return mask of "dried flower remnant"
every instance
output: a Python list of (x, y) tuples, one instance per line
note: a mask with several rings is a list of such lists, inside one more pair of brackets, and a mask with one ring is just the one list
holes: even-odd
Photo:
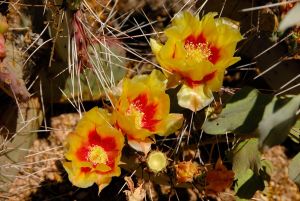
[(192, 110), (197, 111), (208, 105), (212, 101), (212, 91), (219, 91), (222, 85), (224, 74), (226, 68), (240, 60), (240, 57), (233, 57), (237, 43), (242, 37), (238, 29), (234, 28), (225, 18), (214, 19), (217, 13), (207, 13), (200, 21), (198, 17), (188, 12), (183, 12), (174, 19), (171, 27), (165, 30), (165, 34), (168, 38), (164, 46), (151, 38), (150, 45), (160, 65), (165, 69), (165, 73), (172, 82), (170, 85), (176, 85), (183, 81), (184, 87), (178, 92), (179, 105)]
[(95, 108), (87, 112), (77, 125), (76, 130), (68, 135), (67, 140), (67, 150), (65, 154), (67, 161), (62, 164), (66, 170), (73, 185), (83, 188), (89, 187), (95, 183), (99, 186), (99, 192), (110, 183), (112, 176), (120, 176), (120, 169), (118, 165), (120, 161), (121, 153), (124, 143), (124, 138), (121, 132), (116, 129), (112, 126), (112, 122), (111, 115), (106, 110)]
[(234, 178), (234, 172), (230, 170), (227, 170), (227, 169), (223, 164), (222, 160), (219, 158), (213, 170), (208, 171), (205, 180), (206, 185), (205, 188), (205, 193), (208, 195), (216, 195), (217, 193), (224, 192), (226, 188), (232, 187), (230, 186), (232, 185)]
[(116, 108), (113, 114), (115, 119), (116, 125), (123, 133), (127, 135), (129, 143), (132, 141), (149, 142), (149, 137), (155, 134), (165, 136), (174, 132), (181, 127), (183, 120), (182, 114), (170, 114), (170, 101), (169, 96), (165, 93), (167, 80), (163, 74), (158, 70), (154, 70), (150, 75), (138, 75), (130, 79), (124, 79), (123, 83), (122, 92), (120, 97), (116, 104)]
[(126, 196), (126, 200), (129, 201), (141, 201), (145, 200), (146, 195), (146, 191), (145, 188), (144, 183), (139, 184), (139, 186), (135, 188), (134, 186), (134, 182), (132, 181), (131, 177), (126, 177), (125, 175), (124, 179), (126, 182), (129, 189), (130, 190), (124, 190), (124, 192)]
[(175, 165), (176, 175), (177, 182), (180, 183), (192, 182), (195, 176), (196, 178), (200, 173), (200, 168), (198, 164), (194, 162), (190, 161), (182, 161), (184, 162), (179, 162), (179, 163)]

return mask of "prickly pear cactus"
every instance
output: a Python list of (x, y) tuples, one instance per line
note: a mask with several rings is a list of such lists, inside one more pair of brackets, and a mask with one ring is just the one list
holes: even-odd
[(13, 42), (13, 32), (11, 31), (7, 32), (9, 28), (13, 29), (16, 25), (13, 21), (12, 16), (16, 17), (14, 13), (10, 13), (8, 17), (8, 21), (7, 23), (6, 18), (1, 15), (0, 18), (1, 22), (0, 23), (0, 34), (1, 52), (0, 75), (0, 88), (4, 91), (10, 96), (19, 100), (24, 101), (28, 100), (30, 95), (26, 87), (23, 78), (24, 64), (24, 58), (21, 52), (15, 46)]
[(0, 16), (0, 46), (1, 50), (0, 67), (0, 100), (1, 104), (0, 109), (1, 113), (0, 122), (0, 161), (1, 165), (0, 174), (0, 182), (1, 190), (6, 190), (9, 184), (14, 178), (14, 177), (22, 167), (22, 162), (32, 144), (33, 140), (37, 137), (36, 133), (40, 126), (43, 116), (39, 98), (30, 95), (26, 85), (26, 78), (25, 74), (29, 74), (34, 72), (26, 72), (27, 68), (28, 60), (26, 60), (29, 56), (26, 49), (32, 41), (31, 40), (33, 35), (31, 29), (31, 22), (23, 10), (17, 5), (14, 7), (9, 3), (7, 18)]
[(41, 108), (38, 98), (31, 98), (25, 102), (19, 104), (18, 106), (10, 100), (4, 100), (1, 95), (1, 103), (0, 109), (2, 113), (0, 120), (0, 161), (1, 165), (0, 172), (0, 190), (4, 191), (8, 189), (10, 182), (14, 181), (14, 175), (16, 175), (25, 164), (23, 162), (26, 155), (33, 142), (37, 138), (37, 133), (36, 133), (40, 126), (43, 118), (43, 114)]
[[(49, 8), (47, 16), (50, 23), (50, 36), (54, 38), (52, 50), (50, 55), (52, 60), (49, 62), (48, 74), (56, 75), (54, 79), (49, 79), (47, 73), (42, 75), (46, 83), (51, 83), (51, 92), (55, 97), (48, 98), (54, 101), (67, 102), (71, 100), (86, 101), (98, 100), (99, 98), (107, 96), (110, 90), (117, 85), (120, 80), (124, 77), (127, 72), (126, 67), (126, 53), (124, 48), (122, 42), (115, 37), (102, 34), (104, 27), (101, 27), (90, 14), (81, 12), (78, 8), (86, 6), (90, 6), (102, 15), (96, 17), (104, 17), (106, 12), (105, 8), (93, 1), (87, 1), (84, 5), (74, 1), (67, 4), (68, 8), (65, 12), (65, 18), (62, 18), (62, 11), (60, 8), (53, 6)], [(63, 3), (63, 1), (49, 1), (53, 4), (58, 4)], [(44, 89), (48, 92), (47, 88)]]

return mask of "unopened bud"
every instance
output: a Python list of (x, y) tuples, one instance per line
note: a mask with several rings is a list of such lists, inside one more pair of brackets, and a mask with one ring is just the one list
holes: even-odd
[(148, 156), (147, 160), (147, 164), (149, 168), (152, 172), (156, 173), (160, 172), (164, 170), (168, 164), (167, 156), (162, 152), (160, 151), (152, 151)]

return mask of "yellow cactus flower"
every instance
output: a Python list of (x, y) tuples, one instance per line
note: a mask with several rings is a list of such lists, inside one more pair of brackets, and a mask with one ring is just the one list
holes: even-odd
[(106, 110), (95, 107), (86, 113), (79, 122), (75, 131), (69, 134), (67, 138), (67, 150), (65, 153), (65, 157), (67, 160), (63, 165), (68, 174), (69, 178), (73, 185), (83, 188), (89, 187), (95, 183), (99, 186), (99, 192), (110, 183), (112, 176), (120, 176), (120, 169), (118, 165), (120, 161), (121, 151), (124, 145), (124, 137), (122, 133), (111, 125), (113, 125), (111, 115)]
[[(198, 17), (188, 12), (183, 12), (173, 19), (172, 26), (165, 30), (165, 34), (168, 39), (164, 45), (153, 39), (150, 40), (150, 44), (153, 52), (156, 56), (157, 60), (164, 70), (165, 74), (173, 81), (175, 80), (177, 84), (182, 81), (183, 83), (192, 89), (201, 85), (205, 86), (203, 90), (199, 93), (206, 93), (206, 96), (212, 98), (211, 91), (219, 91), (222, 85), (224, 74), (226, 68), (240, 60), (240, 57), (233, 57), (237, 44), (242, 38), (239, 30), (230, 25), (230, 22), (224, 18), (213, 19), (217, 13), (207, 13), (200, 21)], [(201, 103), (197, 103), (198, 106), (190, 105), (187, 103), (180, 105), (195, 111), (203, 108)], [(199, 88), (195, 91), (199, 92)]]
[(144, 141), (148, 137), (154, 134), (165, 136), (175, 131), (181, 127), (183, 120), (183, 116), (180, 114), (170, 114), (170, 101), (169, 96), (165, 93), (167, 80), (163, 74), (158, 70), (154, 70), (150, 75), (138, 75), (131, 79), (124, 79), (123, 83), (122, 92), (116, 106), (116, 108), (113, 114), (116, 122), (116, 127), (120, 128), (124, 134), (126, 134), (129, 140), (131, 139)]

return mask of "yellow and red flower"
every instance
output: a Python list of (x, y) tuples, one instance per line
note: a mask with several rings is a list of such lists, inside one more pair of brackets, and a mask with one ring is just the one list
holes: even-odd
[[(237, 43), (242, 37), (238, 29), (232, 27), (228, 21), (223, 18), (214, 19), (217, 13), (209, 13), (202, 18), (201, 20), (197, 17), (188, 12), (184, 12), (174, 19), (171, 27), (165, 30), (165, 34), (168, 38), (165, 44), (163, 45), (151, 38), (150, 45), (159, 63), (163, 68), (166, 75), (177, 84), (182, 81), (188, 88), (193, 89), (198, 93), (205, 94), (207, 100), (212, 98), (212, 91), (219, 91), (222, 85), (225, 69), (229, 66), (239, 61), (240, 57), (233, 57)], [(197, 96), (194, 102), (188, 99), (188, 103), (181, 101), (180, 105), (195, 111), (199, 110), (207, 105), (197, 101)], [(182, 97), (179, 92), (178, 98), (181, 99)], [(183, 92), (185, 99), (187, 93)], [(188, 90), (186, 87), (181, 90)], [(204, 87), (198, 87), (204, 84)], [(195, 98), (195, 95), (190, 98)]]
[(111, 116), (106, 110), (95, 107), (86, 113), (77, 125), (76, 130), (68, 135), (67, 140), (67, 150), (65, 154), (67, 161), (63, 163), (63, 165), (68, 174), (69, 178), (73, 185), (84, 188), (88, 187), (96, 183), (99, 187), (99, 191), (109, 184), (112, 176), (120, 176), (120, 169), (118, 166), (120, 161), (121, 153), (124, 143), (124, 137), (121, 132), (112, 126), (113, 124)]
[(132, 140), (145, 141), (150, 136), (154, 134), (165, 136), (175, 131), (181, 127), (183, 120), (183, 116), (180, 114), (170, 114), (170, 101), (169, 96), (165, 93), (167, 80), (163, 74), (158, 70), (154, 70), (150, 75), (138, 75), (130, 79), (124, 79), (123, 83), (122, 92), (118, 101), (117, 100), (116, 108), (113, 114), (116, 122), (116, 127), (120, 128), (123, 133), (127, 135), (129, 141)]

